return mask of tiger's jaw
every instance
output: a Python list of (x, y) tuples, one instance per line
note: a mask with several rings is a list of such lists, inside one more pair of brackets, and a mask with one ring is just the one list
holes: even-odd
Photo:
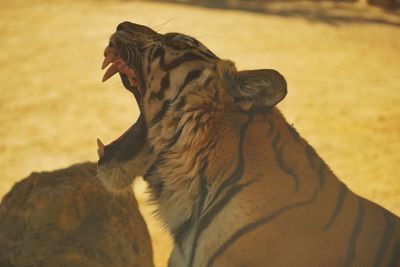
[(98, 139), (98, 154), (99, 158), (98, 165), (98, 175), (104, 184), (108, 189), (117, 193), (126, 191), (130, 187), (136, 176), (143, 176), (151, 163), (152, 155), (150, 147), (147, 141), (147, 128), (143, 114), (142, 103), (143, 81), (137, 78), (137, 71), (139, 67), (125, 59), (133, 58), (130, 54), (127, 58), (126, 51), (122, 51), (118, 46), (117, 41), (113, 37), (117, 34), (114, 34), (104, 52), (104, 60), (102, 66), (102, 70), (108, 67), (103, 77), (103, 82), (107, 80), (119, 72), (123, 86), (133, 94), (139, 107), (140, 115), (136, 122), (118, 138), (106, 146)]
[(140, 115), (136, 122), (118, 138), (107, 146), (104, 146), (100, 140), (98, 140), (98, 147), (99, 165), (103, 165), (113, 160), (115, 160), (123, 162), (135, 156), (135, 153), (141, 150), (147, 135), (141, 110), (141, 95), (134, 69), (130, 67), (128, 67), (124, 60), (119, 56), (117, 51), (110, 45), (105, 48), (104, 55), (105, 57), (102, 66), (102, 70), (111, 65), (106, 71), (102, 80), (104, 82), (119, 72), (123, 84), (126, 89), (132, 92), (139, 107)]

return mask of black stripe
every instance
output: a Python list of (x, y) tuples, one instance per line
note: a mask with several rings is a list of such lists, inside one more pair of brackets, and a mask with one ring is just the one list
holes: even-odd
[(161, 58), (160, 64), (160, 68), (165, 71), (170, 71), (173, 69), (174, 69), (184, 63), (192, 61), (200, 60), (204, 60), (204, 58), (198, 55), (188, 52), (174, 60), (169, 63), (165, 63), (164, 61), (164, 57)]
[(288, 125), (288, 128), (289, 132), (296, 141), (301, 141), (302, 139), (297, 131), (292, 125)]
[(201, 213), (204, 207), (204, 203), (206, 198), (208, 194), (207, 183), (207, 178), (206, 178), (204, 173), (208, 165), (208, 161), (205, 161), (199, 173), (199, 199), (196, 211), (196, 220), (197, 222), (200, 218)]
[(208, 58), (211, 59), (216, 59), (219, 57), (217, 57), (211, 53), (209, 53), (206, 51), (201, 50), (201, 48), (199, 48), (198, 52), (200, 52), (203, 56)]
[[(179, 36), (175, 35), (177, 36), (166, 36), (164, 44), (168, 47), (173, 49), (177, 51), (182, 51), (187, 50), (191, 48), (192, 43), (188, 44), (187, 40), (184, 40), (186, 39), (181, 37), (183, 36)], [(179, 38), (176, 38), (177, 37)]]
[(204, 88), (207, 88), (214, 79), (216, 77), (213, 76), (211, 76), (207, 78), (203, 85)]
[(318, 192), (319, 191), (315, 190), (312, 196), (308, 199), (302, 202), (295, 203), (277, 210), (270, 214), (252, 223), (246, 225), (238, 230), (219, 247), (210, 258), (208, 262), (207, 267), (211, 267), (215, 260), (225, 252), (228, 248), (231, 245), (237, 240), (244, 235), (254, 230), (260, 226), (270, 222), (272, 220), (280, 215), (285, 212), (298, 207), (308, 205), (314, 202), (316, 199)]
[(179, 139), (182, 133), (183, 129), (188, 122), (190, 120), (187, 120), (183, 126), (176, 131), (166, 147), (168, 150), (173, 146), (174, 146)]
[(320, 163), (318, 169), (319, 184), (319, 188), (321, 191), (324, 187), (326, 178), (325, 173), (326, 167), (325, 163), (321, 162)]
[(147, 68), (147, 74), (150, 74), (151, 70), (151, 64), (153, 60), (154, 56), (153, 53), (154, 51), (157, 46), (152, 47), (149, 51), (148, 55)]
[(248, 182), (243, 184), (237, 185), (232, 186), (223, 197), (220, 201), (219, 201), (213, 206), (209, 210), (202, 218), (199, 225), (199, 230), (198, 232), (200, 233), (206, 229), (206, 228), (215, 216), (216, 215), (227, 205), (230, 201), (234, 197), (245, 188), (256, 181), (257, 180), (252, 180)]
[(325, 225), (324, 227), (324, 231), (327, 231), (331, 227), (341, 211), (343, 207), (344, 200), (347, 192), (347, 187), (342, 183), (340, 183), (340, 186), (339, 193), (335, 208), (332, 213), (329, 219)]
[(273, 132), (274, 131), (274, 127), (272, 122), (268, 120), (267, 119), (267, 123), (269, 127), (269, 130), (267, 136), (269, 138)]
[(390, 213), (385, 210), (384, 209), (385, 222), (386, 222), (385, 226), (385, 230), (383, 234), (381, 242), (374, 262), (373, 267), (380, 267), (384, 256), (387, 249), (393, 236), (394, 231), (395, 221), (393, 217)]
[(188, 37), (189, 41), (193, 43), (194, 45), (195, 46), (199, 48), (199, 50), (201, 45), (202, 47), (202, 44), (196, 39), (192, 37)]
[(160, 110), (153, 118), (150, 123), (151, 126), (159, 122), (163, 117), (167, 111), (170, 105), (170, 101), (169, 100), (165, 100), (164, 102), (163, 100), (162, 106)]
[(159, 47), (154, 53), (152, 60), (152, 63), (155, 59), (160, 58), (160, 62), (165, 56), (165, 50), (161, 47)]
[(305, 153), (312, 168), (315, 169), (316, 167), (317, 161), (315, 160), (319, 158), (313, 147), (312, 148), (309, 144), (305, 144)]
[(218, 58), (212, 51), (207, 48), (206, 49), (207, 53), (208, 53), (216, 58)]
[[(149, 184), (151, 188), (151, 200), (154, 202), (159, 200), (162, 194), (164, 187), (164, 182), (160, 176), (161, 175), (157, 173), (150, 176), (146, 176), (146, 179), (144, 180), (149, 181), (151, 181), (151, 183), (149, 182)], [(152, 178), (156, 175), (157, 175), (156, 179)]]
[[(194, 135), (198, 132), (198, 130), (199, 128), (203, 126), (204, 125), (202, 125), (199, 123), (195, 124), (191, 129), (191, 133), (189, 134)], [(204, 113), (197, 113), (199, 114), (198, 117), (198, 118), (202, 118), (200, 117), (203, 116)]]
[(199, 78), (203, 70), (197, 69), (199, 70), (193, 70), (189, 72), (186, 76), (184, 81), (177, 91), (177, 92), (174, 98), (171, 102), (172, 103), (176, 101), (174, 100), (177, 100), (183, 90), (187, 85), (187, 84), (196, 79)]
[[(199, 174), (199, 191), (200, 191), (199, 195), (199, 199), (195, 208), (195, 215), (194, 213), (195, 218), (194, 219), (196, 222), (200, 220), (201, 213), (203, 209), (205, 200), (208, 193), (207, 187), (206, 184), (206, 180), (207, 180), (204, 173), (206, 168), (207, 168), (208, 162), (206, 162), (202, 167), (202, 168)], [(192, 246), (191, 256), (189, 262), (188, 266), (191, 267), (193, 264), (194, 259), (197, 246), (198, 233), (198, 229), (197, 229)]]
[[(138, 67), (135, 72), (136, 78), (139, 84), (139, 88), (141, 89), (140, 95), (142, 95), (144, 96), (146, 92), (146, 79), (144, 73), (144, 69), (143, 71), (142, 67)], [(133, 91), (136, 97), (136, 90)], [(129, 83), (129, 88), (131, 87)], [(139, 96), (139, 98), (136, 99), (140, 99), (142, 101)], [(140, 109), (140, 104), (139, 107)], [(130, 91), (132, 91), (131, 89)]]
[(190, 228), (194, 223), (192, 217), (190, 217), (190, 218), (186, 220), (177, 227), (175, 229), (171, 230), (172, 236), (174, 237), (175, 245), (179, 248), (181, 249), (183, 240), (185, 235)]
[[(221, 193), (223, 191), (228, 187), (238, 182), (242, 176), (244, 172), (244, 155), (243, 150), (245, 138), (245, 133), (249, 125), (252, 121), (252, 116), (249, 116), (249, 119), (241, 126), (240, 133), (239, 149), (238, 154), (239, 154), (238, 161), (238, 165), (231, 175), (222, 183), (215, 194), (217, 198)], [(211, 206), (213, 202), (211, 202), (210, 206)]]
[(276, 157), (279, 167), (288, 175), (293, 179), (294, 183), (294, 191), (297, 192), (299, 188), (299, 180), (297, 176), (292, 169), (289, 166), (288, 167), (283, 159), (282, 151), (283, 153), (283, 146), (279, 146), (279, 142), (281, 137), (280, 133), (278, 132), (275, 137), (272, 143), (272, 147)]
[(156, 167), (155, 162), (153, 162), (153, 163), (147, 170), (145, 176), (144, 174), (144, 178), (148, 175), (153, 175), (153, 174), (158, 172), (157, 169), (157, 165)]
[[(179, 129), (177, 129), (173, 136), (163, 150), (162, 153), (165, 153), (170, 150), (172, 146), (174, 146), (179, 139), (185, 126), (190, 122), (193, 121), (193, 120), (192, 116), (191, 118), (188, 118)], [(201, 152), (204, 148), (200, 150)]]
[(257, 180), (253, 180), (241, 185), (235, 185), (231, 187), (221, 200), (214, 205), (201, 219), (194, 238), (192, 247), (192, 251), (189, 264), (188, 266), (192, 266), (196, 255), (196, 251), (198, 240), (201, 234), (209, 225), (217, 214), (240, 192), (246, 187), (255, 182)]
[(181, 86), (179, 90), (178, 89), (178, 94), (187, 84), (195, 79), (199, 78), (203, 70), (204, 69), (197, 69), (190, 71), (186, 76), (184, 82)]
[(192, 226), (196, 223), (195, 222), (199, 220), (200, 214), (203, 208), (204, 202), (208, 193), (207, 187), (206, 184), (206, 179), (204, 175), (205, 168), (206, 168), (208, 164), (209, 163), (205, 162), (202, 167), (200, 171), (199, 178), (199, 199), (196, 203), (195, 208), (194, 206), (194, 211), (190, 217), (178, 226), (178, 227), (171, 231), (175, 241), (176, 246), (180, 249), (181, 249), (182, 245), (182, 243), (187, 232), (190, 228)]
[[(147, 69), (148, 75), (151, 73), (151, 66), (154, 61), (159, 58), (160, 58), (160, 62), (164, 60), (165, 55), (165, 51), (162, 47), (158, 47), (154, 52), (154, 54), (153, 56), (148, 63)], [(152, 73), (152, 78), (153, 80), (154, 76)]]
[(347, 255), (346, 260), (343, 266), (344, 267), (348, 267), (352, 266), (356, 253), (356, 245), (359, 234), (360, 233), (364, 218), (364, 203), (362, 199), (360, 198), (358, 202), (358, 210), (356, 219), (351, 236), (348, 243)]
[(325, 181), (325, 168), (327, 167), (323, 160), (322, 160), (313, 147), (308, 144), (300, 135), (294, 127), (290, 125), (288, 125), (289, 132), (290, 132), (292, 136), (297, 142), (301, 142), (305, 147), (305, 153), (312, 168), (314, 169), (318, 167), (317, 174), (318, 172), (319, 182), (319, 189), (323, 189), (323, 188)]
[[(193, 243), (189, 266), (192, 266), (195, 258), (197, 243), (198, 239), (203, 231), (207, 228), (210, 223), (215, 216), (226, 204), (238, 193), (246, 186), (250, 183), (242, 185), (235, 185), (240, 179), (243, 175), (244, 171), (244, 159), (243, 150), (245, 138), (245, 133), (248, 127), (252, 120), (252, 116), (249, 116), (249, 120), (242, 124), (240, 131), (240, 138), (238, 152), (239, 156), (238, 161), (238, 165), (230, 176), (223, 182), (214, 195), (214, 197), (209, 204), (210, 210), (207, 209), (204, 211), (205, 215), (201, 219), (194, 238)], [(214, 203), (218, 198), (223, 191), (230, 186), (232, 186), (225, 195), (215, 206)]]
[[(218, 57), (197, 40), (192, 37), (188, 36), (176, 35), (170, 35), (172, 36), (167, 36), (165, 44), (170, 47), (178, 51), (191, 50), (197, 49), (195, 51), (201, 54), (205, 57), (211, 59), (217, 59)], [(178, 37), (179, 39), (175, 38)]]
[(158, 92), (151, 92), (150, 97), (149, 99), (151, 100), (155, 98), (156, 98), (161, 101), (162, 100), (163, 100), (165, 92), (170, 86), (170, 81), (169, 76), (167, 73), (162, 79), (160, 84), (160, 88)]
[(391, 258), (388, 267), (399, 267), (400, 259), (400, 242), (398, 242), (395, 247)]
[(186, 102), (186, 98), (187, 97), (183, 96), (181, 97), (180, 97), (178, 102), (175, 107), (175, 110), (178, 111), (182, 109), (187, 103)]

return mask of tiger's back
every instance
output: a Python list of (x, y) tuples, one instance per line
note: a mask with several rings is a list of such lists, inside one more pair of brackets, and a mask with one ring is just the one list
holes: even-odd
[[(231, 155), (239, 155), (237, 160), (231, 159), (234, 165), (231, 174), (240, 169), (244, 169), (233, 185), (226, 187), (222, 197), (211, 204), (212, 208), (220, 206), (220, 210), (210, 209), (199, 216), (199, 221), (190, 223), (185, 234), (186, 239), (178, 238), (169, 266), (363, 266), (398, 266), (400, 254), (400, 225), (399, 218), (377, 205), (354, 194), (338, 179), (314, 150), (284, 119), (277, 109), (266, 115), (242, 115), (242, 133), (238, 132), (236, 136), (228, 134), (223, 130), (226, 136), (235, 137), (235, 142), (226, 138), (221, 147), (236, 145), (237, 151)], [(191, 257), (181, 251), (193, 251), (192, 245), (196, 248)], [(214, 193), (220, 186), (208, 189)], [(232, 179), (229, 175), (223, 181)], [(239, 160), (242, 151), (243, 161)], [(209, 174), (205, 173), (206, 182)], [(188, 259), (194, 261), (191, 265)]]

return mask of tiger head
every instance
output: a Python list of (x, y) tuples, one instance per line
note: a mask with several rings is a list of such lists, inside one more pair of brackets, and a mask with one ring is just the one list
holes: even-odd
[(140, 115), (135, 124), (116, 140), (105, 147), (99, 141), (98, 175), (108, 189), (118, 192), (128, 189), (136, 176), (143, 176), (156, 168), (164, 168), (163, 176), (171, 172), (176, 177), (194, 174), (202, 167), (204, 154), (212, 145), (213, 133), (223, 131), (224, 122), (231, 121), (238, 114), (257, 112), (267, 112), (285, 97), (287, 92), (285, 79), (277, 71), (269, 69), (246, 71), (237, 71), (233, 63), (219, 58), (195, 38), (179, 33), (160, 34), (145, 26), (127, 22), (123, 22), (117, 26), (116, 32), (112, 35), (104, 53), (103, 69), (110, 65), (104, 76), (103, 82), (118, 72), (125, 88), (132, 92), (139, 107)]

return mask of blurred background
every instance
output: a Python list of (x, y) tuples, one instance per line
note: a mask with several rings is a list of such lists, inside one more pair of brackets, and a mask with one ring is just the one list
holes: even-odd
[[(400, 216), (400, 25), (399, 0), (325, 1), (255, 1), (249, 0), (199, 1), (58, 0), (5, 0), (0, 3), (0, 199), (15, 182), (35, 171), (52, 170), (85, 161), (96, 161), (96, 138), (100, 137), (106, 144), (115, 139), (134, 122), (138, 114), (134, 99), (122, 86), (117, 75), (106, 83), (101, 83), (103, 51), (117, 24), (126, 20), (150, 26), (162, 33), (172, 31), (185, 33), (197, 38), (222, 58), (234, 60), (239, 69), (273, 68), (278, 70), (287, 78), (289, 94), (279, 107), (287, 118), (321, 155), (340, 178), (355, 192), (374, 201)], [(135, 184), (136, 194), (152, 234), (156, 266), (165, 266), (171, 245), (168, 235), (157, 220), (151, 214), (152, 207), (146, 202), (145, 184), (139, 180)]]

